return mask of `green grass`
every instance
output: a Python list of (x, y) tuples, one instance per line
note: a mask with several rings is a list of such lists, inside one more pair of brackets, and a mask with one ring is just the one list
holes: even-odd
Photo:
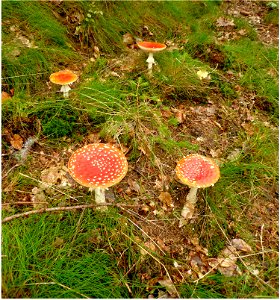
[(126, 230), (120, 228), (121, 218), (112, 211), (106, 218), (106, 225), (100, 215), (87, 210), (84, 214), (80, 212), (55, 215), (42, 215), (31, 217), (24, 221), (20, 220), (3, 226), (3, 245), (2, 252), (4, 263), (2, 269), (2, 287), (4, 292), (3, 296), (10, 298), (19, 298), (27, 295), (31, 298), (84, 298), (84, 295), (93, 298), (128, 298), (128, 291), (124, 284), (120, 270), (117, 266), (117, 249), (120, 250), (120, 245), (114, 244), (117, 240), (112, 240), (116, 254), (111, 252), (108, 242), (113, 234), (119, 230)]
[(30, 95), (36, 94), (40, 90), (46, 90), (45, 82), (49, 79), (50, 74), (64, 67), (65, 68), (74, 61), (78, 61), (82, 58), (75, 53), (65, 27), (57, 21), (48, 7), (42, 3), (38, 3), (31, 1), (3, 1), (2, 5), (3, 19), (2, 33), (3, 37), (2, 41), (5, 45), (2, 50), (2, 69), (3, 85), (7, 91), (14, 89), (17, 93), (24, 91)]
[(140, 147), (147, 150), (152, 155), (151, 158), (155, 158), (155, 147), (158, 145), (167, 152), (174, 153), (182, 148), (186, 147), (191, 149), (196, 148), (187, 141), (178, 142), (173, 139), (170, 131), (159, 112), (158, 108), (162, 105), (160, 99), (155, 92), (157, 92), (150, 82), (143, 77), (139, 77), (133, 80), (101, 82), (98, 80), (93, 80), (85, 86), (80, 88), (77, 92), (81, 100), (81, 104), (89, 114), (90, 119), (100, 130), (100, 136), (103, 138), (113, 137), (126, 145), (133, 144), (133, 154)]
[[(232, 298), (270, 298), (270, 290), (259, 287), (255, 280), (253, 280), (248, 276), (241, 276), (237, 278), (227, 278), (219, 274), (215, 275), (210, 275), (207, 279), (202, 282), (197, 283), (199, 284), (182, 285), (181, 290), (183, 298), (202, 298), (206, 299), (211, 298), (227, 298), (223, 295), (226, 293), (230, 293)], [(251, 294), (251, 291), (255, 289), (255, 288), (259, 288), (259, 292), (256, 294)], [(240, 289), (236, 287), (241, 287)]]
[[(126, 210), (110, 207), (106, 214), (93, 210), (38, 214), (31, 217), (13, 220), (2, 225), (2, 296), (8, 298), (146, 298), (151, 294), (155, 297), (167, 290), (156, 281), (171, 276), (182, 298), (234, 298), (277, 297), (278, 281), (277, 238), (275, 222), (277, 213), (278, 147), (278, 132), (276, 127), (278, 114), (278, 48), (261, 44), (254, 28), (245, 19), (235, 17), (236, 31), (243, 29), (248, 33), (237, 40), (216, 43), (218, 33), (214, 22), (223, 15), (224, 1), (81, 1), (56, 3), (37, 1), (2, 1), (2, 73), (3, 91), (15, 90), (13, 97), (2, 104), (3, 150), (3, 200), (4, 206), (3, 217), (31, 210), (32, 189), (40, 186), (42, 171), (58, 164), (64, 170), (72, 150), (90, 142), (90, 136), (95, 134), (101, 142), (117, 143), (126, 148), (130, 172), (120, 185), (113, 188), (117, 202), (140, 205)], [(177, 223), (182, 204), (189, 189), (176, 181), (174, 170), (176, 161), (187, 154), (196, 152), (209, 156), (218, 152), (216, 159), (220, 163), (221, 177), (213, 187), (199, 190), (195, 219), (181, 229), (175, 227), (180, 239), (169, 234)], [(218, 256), (232, 238), (243, 238), (254, 250), (244, 261), (254, 270), (259, 270), (258, 277), (252, 275), (244, 263), (237, 261), (243, 275), (228, 278), (218, 272), (210, 273), (195, 283), (196, 271), (189, 261), (192, 254), (202, 255), (191, 243), (196, 236), (200, 245), (208, 250), (209, 258)], [(176, 49), (155, 54), (156, 65), (151, 76), (147, 72), (146, 53), (125, 47), (121, 38), (126, 32), (140, 38), (174, 43)], [(92, 203), (92, 194), (80, 186), (62, 187), (57, 182), (55, 192), (44, 191), (48, 207), (78, 204), (72, 198), (79, 199), (79, 204)], [(75, 69), (80, 75), (67, 100), (62, 97), (59, 87), (48, 83), (50, 73), (66, 68)], [(25, 161), (17, 160), (18, 151), (11, 146), (11, 136), (18, 133), (25, 141), (33, 135), (39, 139), (31, 148)], [(163, 210), (159, 197), (161, 190), (169, 192), (175, 205), (174, 210)], [(166, 254), (148, 249), (150, 254), (143, 256), (140, 250), (152, 241), (167, 249)], [(205, 142), (206, 131), (192, 134), (192, 129), (203, 129), (208, 126), (209, 132), (215, 131), (218, 141)], [(220, 66), (212, 65), (209, 50), (221, 54), (225, 59)], [(180, 124), (172, 112), (175, 107), (188, 113), (188, 119)], [(276, 24), (276, 8), (267, 11), (265, 22)], [(196, 74), (199, 69), (210, 73), (212, 79), (200, 80)], [(196, 109), (203, 111), (213, 107), (217, 110), (211, 115), (197, 115)], [(129, 70), (120, 68), (133, 58), (134, 63)], [(152, 32), (153, 36), (142, 36), (144, 25)], [(100, 49), (100, 56), (92, 60), (95, 45)], [(237, 149), (241, 152), (232, 161), (227, 157)], [(67, 24), (65, 14), (71, 13), (73, 20)], [(140, 191), (131, 191), (134, 183), (140, 185)], [(32, 44), (31, 48), (22, 42), (23, 36)], [(183, 264), (181, 268), (174, 268), (174, 261)], [(227, 77), (231, 71), (234, 79)], [(163, 214), (157, 216), (155, 209)], [(163, 112), (171, 113), (169, 118)], [(248, 110), (248, 118), (243, 114)], [(175, 250), (181, 245), (183, 250)]]

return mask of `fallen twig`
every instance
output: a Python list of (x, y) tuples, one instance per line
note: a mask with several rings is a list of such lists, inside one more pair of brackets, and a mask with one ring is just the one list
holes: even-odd
[(264, 224), (262, 224), (261, 228), (260, 239), (262, 251), (263, 255), (262, 253), (263, 262), (263, 264), (265, 260), (264, 255), (263, 239), (263, 237), (262, 239), (263, 235)]
[(19, 213), (5, 218), (2, 220), (2, 223), (4, 223), (12, 220), (15, 219), (28, 216), (34, 214), (38, 214), (46, 212), (47, 212), (67, 211), (80, 209), (93, 208), (99, 206), (114, 206), (122, 208), (120, 207), (124, 206), (141, 206), (139, 205), (135, 205), (112, 203), (105, 203), (103, 204), (90, 204), (80, 205), (65, 207), (57, 207), (47, 208), (43, 208), (36, 210), (28, 211), (23, 213)]
[(10, 172), (17, 167), (21, 165), (20, 164), (16, 164), (8, 170), (2, 177), (2, 181), (5, 177), (7, 177)]

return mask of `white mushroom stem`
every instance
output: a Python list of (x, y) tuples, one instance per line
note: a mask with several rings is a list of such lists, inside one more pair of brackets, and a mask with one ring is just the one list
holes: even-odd
[[(90, 191), (95, 191), (95, 203), (98, 204), (106, 204), (105, 194), (105, 190), (104, 188), (96, 187), (98, 188), (92, 189), (90, 187)], [(102, 210), (107, 210), (107, 206), (104, 205), (104, 206), (97, 207), (97, 209)]]
[(146, 61), (148, 64), (148, 70), (152, 70), (153, 64), (155, 64), (155, 59), (154, 61), (153, 53), (150, 52), (148, 57)]
[(69, 92), (71, 89), (69, 85), (67, 83), (66, 85), (62, 85), (62, 88), (61, 86), (60, 92), (62, 92), (64, 97), (64, 98), (68, 98), (69, 96)]
[(194, 204), (195, 204), (197, 200), (197, 196), (196, 198), (198, 188), (197, 187), (194, 187), (190, 188), (190, 190), (186, 198), (187, 202)]
[(192, 215), (191, 210), (194, 209), (194, 206), (197, 200), (197, 196), (196, 198), (198, 188), (196, 187), (192, 187), (189, 192), (186, 199), (186, 202), (181, 212), (181, 216), (185, 218), (188, 216), (189, 218)]

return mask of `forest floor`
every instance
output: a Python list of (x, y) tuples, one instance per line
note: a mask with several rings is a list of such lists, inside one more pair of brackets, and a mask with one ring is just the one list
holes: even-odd
[[(179, 26), (174, 38), (164, 40), (167, 50), (155, 56), (157, 63), (150, 77), (146, 70), (146, 55), (137, 46), (136, 39), (154, 39), (153, 23), (145, 24), (133, 35), (128, 31), (122, 31), (123, 53), (105, 52), (105, 46), (94, 38), (95, 32), (88, 21), (86, 30), (79, 25), (86, 14), (78, 4), (70, 8), (65, 1), (49, 1), (47, 5), (55, 19), (66, 28), (78, 60), (65, 60), (57, 67), (71, 69), (80, 77), (67, 99), (63, 99), (56, 86), (48, 81), (48, 75), (43, 74), (36, 85), (8, 81), (12, 76), (6, 71), (7, 61), (3, 61), (2, 100), (2, 200), (3, 221), (2, 271), (3, 275), (2, 294), (4, 298), (24, 297), (49, 298), (53, 297), (146, 298), (278, 297), (278, 188), (277, 179), (278, 141), (277, 106), (274, 102), (272, 92), (278, 85), (277, 53), (279, 38), (278, 26), (268, 18), (275, 9), (273, 0), (270, 5), (255, 1), (224, 1), (218, 6), (219, 15), (210, 17), (215, 42), (188, 46), (191, 42), (183, 30), (195, 32), (193, 28)], [(123, 151), (128, 159), (129, 167), (126, 177), (105, 193), (110, 209), (105, 213), (90, 209), (74, 209), (79, 205), (92, 205), (92, 195), (87, 188), (79, 186), (67, 172), (67, 163), (73, 151), (86, 144), (99, 142), (112, 144)], [(189, 153), (198, 153), (211, 158), (220, 166), (221, 178), (213, 187), (199, 190), (195, 213), (185, 226), (179, 227), (180, 213), (190, 188), (179, 182), (174, 171), (178, 160)], [(18, 23), (4, 15), (3, 20), (4, 29), (21, 41), (22, 46), (4, 55), (10, 59), (24, 56), (26, 48), (35, 50), (37, 41), (31, 29), (23, 21)], [(89, 264), (96, 266), (101, 257), (92, 260), (92, 252), (105, 257), (100, 270), (100, 280), (96, 284), (98, 290), (90, 291), (93, 279), (83, 268)], [(250, 33), (253, 47), (245, 50), (248, 41), (242, 42)], [(111, 266), (113, 271), (107, 271), (108, 259), (116, 261)], [(24, 76), (16, 65), (13, 76)], [(81, 269), (76, 269), (69, 261), (70, 257)], [(111, 9), (110, 3), (101, 7), (103, 11)], [(107, 285), (119, 286), (120, 290), (113, 288), (106, 290)], [(184, 56), (190, 47), (191, 47), (191, 56)], [(197, 75), (199, 70), (204, 72), (204, 78)], [(60, 211), (52, 214), (55, 207)]]

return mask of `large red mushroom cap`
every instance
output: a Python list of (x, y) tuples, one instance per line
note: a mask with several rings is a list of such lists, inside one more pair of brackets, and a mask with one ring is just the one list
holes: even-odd
[(89, 144), (75, 151), (70, 158), (68, 164), (68, 169), (71, 176), (80, 184), (87, 187), (94, 188), (105, 188), (109, 187), (118, 183), (123, 179), (127, 172), (128, 168), (128, 163), (124, 154), (117, 148), (107, 144), (98, 143), (94, 144)]
[(178, 162), (175, 171), (177, 175), (181, 182), (191, 187), (203, 188), (208, 187), (215, 184), (218, 180), (220, 176), (220, 171), (218, 165), (211, 159), (201, 155), (197, 154), (192, 154), (185, 157)]
[(147, 52), (157, 52), (165, 49), (166, 47), (166, 45), (161, 43), (156, 42), (142, 41), (143, 42), (138, 42), (137, 44), (139, 48)]
[(69, 70), (65, 70), (61, 71), (54, 73), (50, 75), (50, 81), (56, 84), (65, 85), (71, 84), (71, 83), (75, 82), (78, 78), (78, 76), (71, 71)]

